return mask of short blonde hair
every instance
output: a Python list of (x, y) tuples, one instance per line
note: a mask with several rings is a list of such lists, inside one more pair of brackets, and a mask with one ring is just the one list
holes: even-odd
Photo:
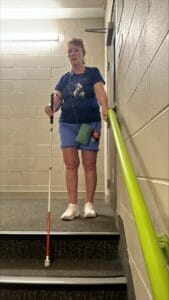
[[(84, 57), (86, 55), (86, 51), (83, 40), (79, 38), (74, 38), (70, 39), (67, 43), (67, 49), (69, 45), (72, 44), (81, 48), (82, 49), (83, 55)], [(83, 60), (84, 65), (85, 63), (85, 61)]]

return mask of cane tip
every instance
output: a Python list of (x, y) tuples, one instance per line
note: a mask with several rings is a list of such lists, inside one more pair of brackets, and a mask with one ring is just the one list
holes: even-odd
[(44, 262), (44, 266), (47, 267), (51, 266), (50, 265), (50, 260), (48, 259), (47, 258)]

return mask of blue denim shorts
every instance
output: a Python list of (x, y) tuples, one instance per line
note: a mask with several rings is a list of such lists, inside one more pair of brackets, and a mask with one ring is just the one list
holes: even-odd
[[(87, 145), (83, 145), (77, 142), (76, 141), (76, 137), (80, 128), (81, 124), (63, 123), (60, 122), (59, 124), (59, 128), (60, 142), (60, 146), (62, 149), (68, 147), (73, 147), (82, 150), (94, 151), (98, 151), (99, 149), (99, 141), (95, 141), (92, 137)], [(101, 122), (94, 122), (90, 123), (87, 123), (93, 127), (93, 129), (100, 133), (101, 131)]]

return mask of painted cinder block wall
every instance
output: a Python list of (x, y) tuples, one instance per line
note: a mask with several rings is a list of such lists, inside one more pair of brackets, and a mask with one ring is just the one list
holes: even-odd
[[(168, 0), (144, 0), (140, 1), (132, 0), (126, 0), (122, 1), (116, 1), (116, 12), (117, 16), (116, 33), (116, 66), (117, 70), (116, 75), (117, 80), (116, 84), (117, 92), (116, 96), (118, 116), (125, 141), (130, 156), (150, 214), (155, 229), (157, 233), (165, 232), (169, 234), (169, 89), (169, 36), (168, 32), (169, 16)], [(117, 203), (118, 207), (117, 212), (123, 219), (126, 234), (129, 257), (133, 278), (137, 300), (147, 300), (152, 299), (151, 291), (148, 280), (131, 210), (126, 189), (124, 186), (121, 171), (118, 164), (117, 183)], [(113, 1), (108, 1), (109, 12)], [(110, 17), (107, 10), (107, 18)]]
[[(88, 28), (100, 28), (104, 26), (104, 19), (100, 18), (96, 19), (66, 19), (37, 21), (33, 20), (16, 20), (3, 22), (1, 29), (16, 32), (22, 28), (23, 32), (40, 30), (46, 32), (58, 32), (60, 36), (60, 42), (10, 42), (1, 44), (0, 101), (0, 136), (1, 140), (0, 153), (0, 191), (8, 192), (10, 197), (19, 192), (24, 199), (29, 191), (29, 198), (32, 193), (46, 192), (48, 188), (49, 146), (49, 136), (50, 134), (49, 121), (44, 112), (44, 107), (50, 100), (50, 94), (53, 90), (56, 81), (62, 74), (70, 69), (70, 66), (65, 51), (65, 42), (72, 37), (79, 37), (83, 38), (87, 49), (86, 64), (98, 66), (104, 77), (104, 34), (95, 34), (84, 32)], [(61, 152), (59, 145), (58, 134), (54, 134), (53, 147), (53, 163), (52, 190), (58, 195), (66, 196), (66, 189), (64, 175), (64, 167)], [(97, 197), (103, 197), (104, 187), (103, 176), (104, 164), (103, 155), (104, 147), (102, 136), (97, 167), (98, 171), (98, 176)], [(82, 168), (79, 169), (79, 192), (83, 195), (85, 188)], [(57, 132), (58, 113), (55, 118), (55, 126)]]

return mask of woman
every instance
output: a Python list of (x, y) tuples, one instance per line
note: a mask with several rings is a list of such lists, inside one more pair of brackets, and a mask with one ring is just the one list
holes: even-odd
[[(68, 207), (61, 217), (62, 220), (71, 220), (79, 216), (79, 210), (77, 202), (78, 179), (79, 155), (78, 150), (81, 150), (82, 162), (85, 174), (86, 194), (84, 209), (84, 216), (89, 218), (96, 217), (96, 213), (94, 207), (93, 202), (96, 186), (97, 179), (96, 168), (96, 161), (100, 135), (101, 125), (101, 120), (99, 108), (99, 103), (101, 106), (103, 120), (107, 120), (108, 103), (106, 94), (104, 88), (104, 81), (97, 67), (86, 67), (85, 64), (84, 59), (86, 52), (82, 39), (74, 38), (67, 42), (67, 52), (71, 67), (71, 71), (64, 74), (56, 84), (54, 94), (54, 105), (53, 112), (55, 112), (61, 107), (61, 113), (59, 121), (59, 132), (62, 152), (66, 170), (66, 180), (69, 204)], [(88, 143), (84, 145), (76, 141), (76, 138), (82, 123), (89, 124), (92, 128)], [(53, 114), (50, 105), (45, 107), (45, 111), (49, 117)]]

